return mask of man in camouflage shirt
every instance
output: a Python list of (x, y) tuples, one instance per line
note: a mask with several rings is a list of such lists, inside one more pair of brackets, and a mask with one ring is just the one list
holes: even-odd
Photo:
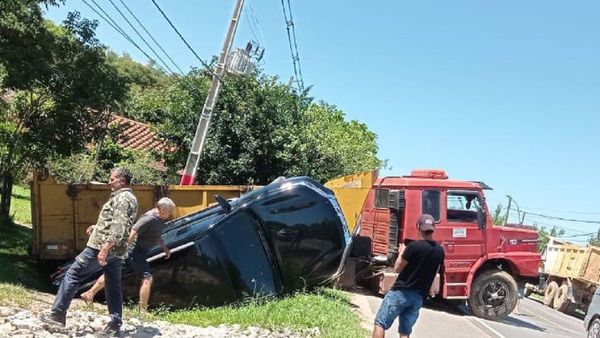
[(112, 192), (110, 198), (102, 207), (97, 223), (91, 226), (87, 230), (88, 235), (91, 234), (86, 247), (77, 257), (67, 272), (61, 284), (50, 313), (42, 316), (43, 321), (64, 326), (66, 321), (66, 313), (82, 279), (100, 267), (102, 267), (106, 281), (105, 293), (107, 304), (111, 320), (103, 331), (104, 334), (120, 334), (120, 327), (122, 323), (122, 305), (121, 272), (122, 263), (127, 254), (127, 242), (130, 230), (137, 215), (138, 207), (137, 200), (129, 187), (131, 176), (129, 170), (122, 168), (116, 168), (111, 171), (109, 183)]

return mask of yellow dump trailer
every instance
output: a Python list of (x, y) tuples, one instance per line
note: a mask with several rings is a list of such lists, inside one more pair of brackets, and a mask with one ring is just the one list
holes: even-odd
[[(59, 184), (52, 178), (35, 173), (32, 184), (32, 212), (33, 234), (32, 250), (34, 257), (41, 259), (69, 259), (85, 247), (88, 237), (85, 231), (89, 225), (95, 224), (100, 208), (108, 200), (110, 193), (108, 185), (104, 184)], [(174, 200), (177, 206), (175, 217), (180, 217), (205, 208), (214, 202), (214, 195), (218, 194), (227, 199), (240, 196), (256, 186), (220, 185), (202, 185), (186, 186), (171, 185), (167, 186), (131, 186), (138, 200), (140, 214), (152, 208), (160, 197), (167, 196)], [(333, 190), (339, 202), (351, 232), (353, 231), (367, 193), (377, 177), (377, 172), (369, 171), (346, 176), (329, 181), (325, 185)]]
[(527, 286), (530, 290), (544, 294), (544, 304), (565, 313), (569, 313), (579, 309), (585, 313), (600, 282), (600, 248), (593, 246), (584, 247), (552, 238), (548, 244), (542, 256), (544, 263), (539, 286)]
[[(85, 247), (88, 237), (85, 232), (88, 226), (95, 223), (100, 209), (109, 198), (110, 190), (107, 184), (59, 184), (51, 177), (44, 177), (35, 173), (32, 185), (32, 215), (33, 235), (32, 252), (35, 257), (41, 259), (69, 259)], [(238, 197), (253, 188), (252, 186), (199, 185), (195, 186), (182, 186), (171, 185), (167, 186), (131, 186), (138, 200), (139, 206), (139, 214), (151, 209), (160, 197), (167, 196), (173, 199), (177, 206), (175, 217), (179, 217), (205, 208), (214, 202), (214, 195), (218, 194), (226, 198)]]
[(377, 171), (367, 171), (345, 176), (328, 181), (325, 185), (334, 192), (342, 210), (351, 233), (354, 233), (356, 229), (356, 223), (359, 217), (364, 202), (371, 187), (375, 182), (377, 178)]

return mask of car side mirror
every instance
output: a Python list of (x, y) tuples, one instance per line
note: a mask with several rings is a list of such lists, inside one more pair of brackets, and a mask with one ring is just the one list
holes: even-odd
[(478, 228), (480, 229), (484, 229), (486, 226), (486, 214), (483, 208), (477, 208), (477, 220)]

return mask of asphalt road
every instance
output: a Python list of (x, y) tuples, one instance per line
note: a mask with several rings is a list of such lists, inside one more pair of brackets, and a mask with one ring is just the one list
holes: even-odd
[[(582, 319), (563, 314), (547, 307), (535, 300), (526, 298), (522, 300), (519, 306), (519, 313), (514, 313), (501, 322), (485, 320), (471, 315), (465, 306), (456, 307), (446, 303), (433, 302), (428, 304), (421, 310), (419, 319), (413, 330), (411, 337), (415, 338), (422, 337), (441, 337), (472, 338), (479, 337), (502, 338), (543, 338), (556, 338), (560, 337), (579, 338), (586, 337)], [(373, 296), (364, 295), (368, 307), (372, 314), (371, 323), (381, 302), (381, 298)], [(398, 324), (397, 319), (392, 328), (386, 332), (386, 337), (398, 337)]]

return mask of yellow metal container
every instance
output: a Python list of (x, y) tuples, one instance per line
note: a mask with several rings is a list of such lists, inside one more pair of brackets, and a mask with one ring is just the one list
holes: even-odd
[[(107, 184), (91, 184), (79, 185), (59, 184), (51, 177), (44, 178), (35, 173), (32, 185), (33, 256), (42, 259), (69, 259), (85, 247), (88, 237), (85, 231), (89, 225), (95, 224), (101, 207), (108, 199), (110, 195), (110, 190)], [(153, 207), (158, 199), (163, 196), (169, 196), (176, 204), (175, 218), (206, 208), (214, 202), (214, 195), (218, 194), (227, 199), (237, 197), (255, 187), (252, 186), (201, 185), (191, 186), (182, 186), (171, 185), (167, 186), (132, 186), (133, 192), (138, 199), (139, 209), (139, 215)]]
[(549, 243), (546, 249), (546, 259), (545, 272), (552, 275), (595, 283), (600, 283), (600, 248), (592, 246), (584, 247), (572, 244), (555, 244)]
[[(44, 177), (35, 172), (33, 179), (32, 191), (33, 255), (41, 259), (69, 259), (85, 247), (88, 237), (85, 231), (89, 225), (95, 224), (101, 207), (109, 198), (110, 190), (107, 184), (89, 184), (73, 185), (57, 183), (52, 177)], [(152, 208), (157, 200), (163, 196), (168, 196), (177, 204), (174, 217), (180, 217), (205, 208), (214, 203), (214, 195), (218, 194), (227, 199), (238, 197), (256, 186), (218, 185), (204, 185), (184, 186), (170, 185), (168, 186), (132, 186), (133, 191), (138, 200), (140, 214)], [(324, 184), (334, 191), (351, 232), (354, 232), (362, 206), (370, 188), (377, 178), (377, 171), (367, 171), (334, 179)]]
[(360, 214), (364, 202), (371, 187), (376, 181), (378, 173), (377, 171), (367, 171), (341, 177), (329, 181), (324, 185), (333, 191), (339, 203), (349, 228), (350, 232), (354, 234), (356, 228), (356, 224)]

